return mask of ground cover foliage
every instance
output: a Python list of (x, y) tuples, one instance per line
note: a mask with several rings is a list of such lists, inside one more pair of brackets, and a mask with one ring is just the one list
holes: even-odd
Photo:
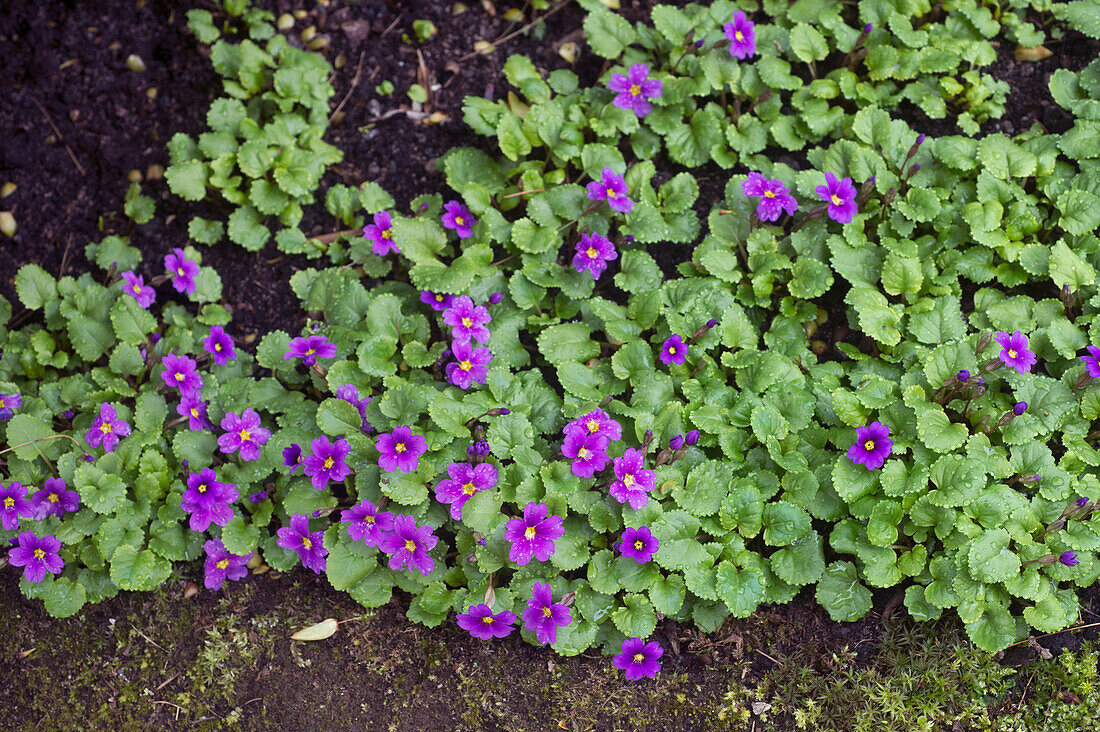
[[(1028, 45), (1043, 38), (1022, 16), (965, 2), (943, 17), (923, 3), (798, 3), (656, 7), (651, 24), (633, 24), (593, 2), (584, 28), (590, 50), (610, 62), (600, 85), (584, 89), (570, 70), (544, 75), (522, 56), (507, 62), (507, 100), (467, 99), (465, 122), (495, 142), (500, 154), (460, 147), (439, 161), (450, 192), (419, 197), (402, 213), (376, 184), (328, 189), (325, 206), (352, 234), (312, 243), (294, 225), (336, 152), (322, 142), (329, 90), (323, 62), (288, 46), (262, 16), (231, 5), (226, 19), (192, 16), (198, 39), (223, 45), (212, 57), (229, 96), (212, 103), (208, 136), (171, 143), (170, 188), (191, 201), (217, 194), (237, 207), (225, 223), (192, 219), (193, 239), (262, 246), (271, 234), (264, 216), (280, 218), (279, 247), (320, 258), (290, 281), (313, 321), (305, 334), (267, 333), (252, 353), (224, 340), (219, 277), (188, 247), (165, 266), (185, 304), (151, 304), (149, 287), (131, 274), (142, 254), (119, 237), (88, 245), (107, 277), (56, 278), (30, 264), (15, 276), (21, 311), (3, 302), (6, 503), (2, 537), (19, 541), (20, 589), (60, 617), (123, 590), (152, 590), (173, 574), (173, 563), (206, 556), (207, 584), (217, 587), (249, 559), (286, 571), (301, 562), (369, 608), (387, 602), (395, 588), (412, 594), (409, 618), (435, 627), (459, 613), (476, 634), (506, 634), (527, 606), (522, 634), (567, 656), (649, 637), (662, 616), (710, 630), (809, 588), (835, 620), (856, 620), (870, 609), (872, 588), (902, 587), (906, 610), (919, 621), (957, 613), (977, 646), (990, 651), (1076, 621), (1078, 589), (1100, 577), (1095, 434), (1100, 392), (1081, 357), (1094, 341), (1099, 208), (1100, 63), (1051, 77), (1053, 99), (1076, 118), (1068, 133), (925, 138), (887, 111), (908, 102), (933, 117), (952, 113), (966, 132), (1002, 108), (1005, 90), (976, 70), (999, 32)], [(825, 355), (812, 334), (837, 307), (870, 341)], [(729, 171), (724, 200), (699, 220), (697, 169), (712, 164)], [(741, 7), (756, 21), (754, 50), (736, 58), (723, 28)], [(650, 252), (665, 243), (700, 241), (669, 278)], [(1075, 2), (1050, 11), (1093, 36), (1095, 3)], [(853, 179), (854, 215), (838, 214), (825, 174)], [(749, 173), (762, 175), (789, 215), (758, 206)], [(626, 672), (651, 672), (657, 648), (631, 649)], [(53, 478), (80, 495), (71, 511)], [(887, 426), (891, 445), (869, 426)]]

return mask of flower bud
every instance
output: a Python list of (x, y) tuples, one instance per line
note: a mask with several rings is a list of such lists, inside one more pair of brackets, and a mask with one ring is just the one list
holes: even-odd
[(1082, 497), (1077, 499), (1076, 503), (1077, 507), (1082, 508), (1088, 504), (1090, 500), (1088, 497)]
[(700, 434), (699, 430), (692, 430), (687, 432), (685, 437), (685, 441), (688, 446), (693, 446), (697, 444)]
[(1013, 411), (1014, 415), (1019, 416), (1023, 414), (1026, 411), (1028, 406), (1026, 402), (1021, 401), (1015, 404)]
[(711, 318), (711, 319), (707, 321), (706, 326), (709, 329), (715, 328), (719, 321), (715, 318)]
[(965, 382), (969, 380), (971, 375), (969, 371), (964, 369), (959, 371), (956, 376), (957, 380), (961, 382)]
[(503, 298), (503, 294), (499, 292), (494, 292), (490, 297), (488, 301), (490, 305), (494, 305), (500, 303)]
[(674, 450), (680, 449), (684, 443), (684, 439), (683, 435), (675, 435), (669, 442), (669, 447)]
[(916, 142), (917, 145), (921, 145), (925, 141), (926, 137), (924, 133), (922, 133), (918, 135)]
[(872, 23), (868, 23), (864, 26), (863, 31), (864, 34), (869, 34), (873, 29), (873, 25)]
[(1075, 553), (1071, 550), (1067, 550), (1059, 556), (1058, 561), (1065, 566), (1072, 567), (1079, 563)]

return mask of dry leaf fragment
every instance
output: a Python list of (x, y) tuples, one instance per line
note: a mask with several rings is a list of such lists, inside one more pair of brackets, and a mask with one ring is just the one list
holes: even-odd
[(487, 41), (480, 40), (475, 42), (473, 47), (475, 52), (482, 55), (487, 55), (491, 54), (496, 50), (493, 44)]
[(509, 91), (507, 97), (509, 109), (522, 120), (526, 117), (531, 108), (521, 100), (514, 92)]
[(338, 623), (335, 618), (329, 618), (297, 632), (291, 636), (291, 640), (302, 641), (317, 641), (326, 639), (330, 637), (337, 631)]
[(1016, 61), (1025, 62), (1035, 62), (1043, 60), (1052, 56), (1052, 52), (1044, 46), (1040, 45), (1035, 47), (1026, 48), (1021, 46), (1017, 46), (1014, 51), (1014, 57)]
[(576, 61), (578, 49), (576, 42), (567, 42), (562, 44), (557, 53), (568, 63), (572, 65)]

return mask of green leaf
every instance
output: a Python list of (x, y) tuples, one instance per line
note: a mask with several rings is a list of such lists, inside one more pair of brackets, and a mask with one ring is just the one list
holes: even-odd
[(14, 279), (16, 292), (23, 305), (29, 309), (37, 309), (54, 300), (57, 296), (57, 281), (41, 267), (36, 264), (26, 264), (19, 269)]
[(1020, 559), (1009, 548), (1011, 537), (1006, 529), (993, 529), (986, 532), (972, 543), (967, 556), (968, 564), (971, 574), (977, 579), (990, 584), (1005, 581), (1019, 573), (1021, 566)]
[(648, 637), (654, 630), (656, 626), (656, 616), (653, 606), (645, 596), (638, 594), (627, 594), (623, 600), (624, 606), (617, 609), (612, 613), (611, 619), (616, 628), (626, 636), (644, 638)]
[(584, 22), (584, 29), (586, 41), (596, 54), (605, 58), (614, 59), (621, 55), (625, 48), (635, 41), (636, 34), (630, 23), (620, 16), (601, 8), (598, 8), (588, 14)]
[(968, 635), (978, 647), (990, 653), (994, 653), (1004, 649), (1016, 639), (1016, 624), (1015, 620), (1008, 610), (996, 604), (986, 603), (981, 616), (977, 621), (966, 623), (966, 630)]
[(811, 530), (785, 548), (778, 550), (769, 557), (769, 563), (775, 575), (788, 584), (800, 586), (814, 583), (820, 579), (825, 569), (825, 562), (823, 552), (823, 540), (817, 532)]
[(856, 568), (851, 562), (837, 561), (828, 565), (821, 580), (817, 584), (815, 595), (817, 602), (824, 607), (834, 621), (844, 622), (857, 620), (865, 615), (872, 607), (872, 593), (859, 581)]
[(555, 364), (563, 363), (569, 361), (585, 361), (599, 355), (600, 351), (599, 345), (591, 339), (591, 327), (584, 323), (568, 323), (549, 327), (540, 334), (537, 339), (539, 350), (548, 361)]
[(940, 453), (947, 453), (956, 449), (964, 443), (969, 435), (967, 428), (964, 424), (952, 423), (941, 408), (929, 406), (919, 411), (917, 419), (917, 431), (922, 442), (933, 451)]
[(205, 164), (200, 160), (190, 160), (169, 166), (165, 171), (165, 178), (171, 191), (185, 200), (192, 201), (200, 201), (205, 197), (207, 173)]
[(739, 567), (726, 559), (720, 563), (717, 569), (715, 586), (718, 595), (734, 617), (744, 618), (752, 614), (764, 599), (766, 587), (766, 579), (762, 571), (754, 566)]
[(228, 220), (228, 232), (230, 240), (242, 246), (249, 251), (260, 251), (271, 237), (271, 233), (263, 223), (263, 218), (259, 212), (251, 206), (246, 205), (238, 208), (231, 213)]
[(812, 26), (802, 23), (798, 23), (790, 30), (790, 46), (793, 53), (802, 61), (806, 63), (823, 59), (828, 55), (829, 49), (824, 36)]
[(191, 239), (201, 244), (212, 245), (219, 243), (225, 235), (225, 228), (223, 222), (215, 220), (209, 220), (196, 216), (191, 219), (188, 225), (188, 234)]
[(45, 591), (40, 596), (44, 603), (46, 611), (54, 618), (66, 618), (75, 615), (84, 605), (88, 600), (86, 588), (78, 582), (74, 582), (67, 577), (61, 576), (53, 580)]
[(509, 112), (502, 115), (497, 127), (497, 136), (500, 149), (509, 160), (516, 161), (530, 153), (532, 148), (531, 144), (524, 132), (518, 117), (514, 113)]
[(658, 578), (649, 589), (649, 596), (654, 608), (659, 612), (665, 615), (672, 615), (678, 612), (683, 605), (686, 594), (684, 578), (678, 573), (671, 573), (666, 577)]
[(110, 578), (122, 590), (151, 591), (161, 585), (172, 573), (171, 562), (148, 550), (138, 550), (133, 545), (123, 544), (116, 549), (110, 560)]
[(1067, 233), (1079, 235), (1095, 232), (1100, 226), (1100, 196), (1092, 192), (1075, 188), (1063, 192), (1056, 198), (1056, 205), (1061, 214), (1059, 224)]

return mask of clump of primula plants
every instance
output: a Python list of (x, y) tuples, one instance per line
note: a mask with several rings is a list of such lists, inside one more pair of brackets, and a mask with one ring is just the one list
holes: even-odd
[[(411, 595), (408, 617), (433, 627), (449, 621), (485, 640), (514, 633), (570, 656), (598, 646), (632, 679), (657, 674), (663, 649), (652, 636), (661, 617), (709, 630), (807, 590), (838, 621), (856, 620), (871, 609), (871, 589), (898, 587), (909, 614), (922, 621), (957, 612), (974, 643), (990, 651), (1076, 621), (1078, 589), (1097, 578), (1100, 373), (1095, 345), (1100, 175), (1090, 138), (1100, 120), (1100, 62), (1052, 77), (1054, 99), (1077, 118), (1068, 134), (926, 138), (886, 111), (906, 102), (953, 109), (963, 127), (993, 111), (988, 101), (955, 99), (950, 73), (999, 29), (986, 10), (963, 2), (958, 16), (865, 2), (855, 7), (804, 1), (749, 13), (729, 2), (654, 9), (651, 28), (594, 6), (585, 23), (589, 46), (610, 65), (591, 89), (566, 69), (545, 75), (524, 57), (511, 57), (504, 70), (520, 104), (468, 98), (464, 119), (499, 145), (500, 155), (460, 147), (440, 160), (448, 192), (417, 197), (403, 213), (377, 184), (329, 189), (329, 210), (363, 231), (325, 244), (334, 267), (298, 271), (290, 284), (313, 319), (302, 333), (268, 332), (252, 354), (232, 343), (214, 281), (191, 248), (175, 251), (162, 279), (202, 307), (164, 303), (132, 272), (140, 253), (116, 238), (88, 248), (107, 276), (55, 279), (36, 266), (23, 267), (15, 281), (23, 308), (5, 331), (0, 376), (4, 439), (3, 531), (24, 592), (62, 616), (123, 589), (152, 589), (173, 574), (173, 562), (202, 559), (207, 587), (230, 585), (250, 560), (288, 572), (301, 563), (370, 608), (388, 602), (395, 588)], [(729, 170), (724, 199), (698, 220), (696, 168), (711, 162)], [(227, 140), (277, 105), (259, 71), (253, 99)], [(864, 338), (834, 346), (813, 338), (831, 312)], [(698, 240), (674, 277), (664, 276), (652, 252)], [(803, 153), (778, 163), (776, 146)]]

